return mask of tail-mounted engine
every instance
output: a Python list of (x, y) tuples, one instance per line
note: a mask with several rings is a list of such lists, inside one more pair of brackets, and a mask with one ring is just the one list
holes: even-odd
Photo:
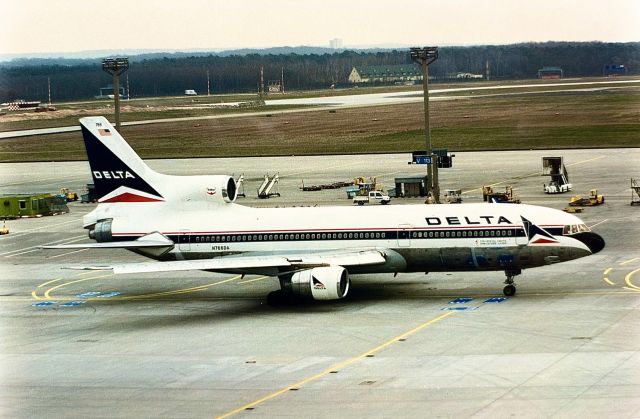
[(348, 294), (350, 283), (349, 275), (346, 269), (340, 266), (333, 266), (329, 267), (319, 267), (294, 273), (291, 278), (291, 291), (295, 294), (307, 297), (311, 297), (316, 300), (332, 300), (344, 298)]
[(235, 201), (237, 196), (237, 187), (235, 179), (233, 177), (219, 176), (219, 178), (223, 178), (219, 181), (219, 185), (221, 197), (224, 202), (230, 203)]
[(113, 241), (112, 232), (112, 225), (113, 219), (110, 218), (97, 221), (93, 228), (89, 229), (89, 238), (97, 241), (98, 242), (108, 242)]
[(180, 200), (194, 202), (216, 202), (231, 203), (235, 201), (237, 197), (237, 187), (236, 182), (233, 177), (227, 176), (216, 175), (212, 176), (188, 176), (181, 180), (176, 197)]

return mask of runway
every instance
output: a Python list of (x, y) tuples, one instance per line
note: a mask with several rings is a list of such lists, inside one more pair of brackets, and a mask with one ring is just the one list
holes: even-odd
[[(369, 275), (356, 277), (348, 300), (283, 307), (267, 306), (264, 296), (279, 286), (274, 278), (215, 274), (202, 272), (115, 276), (109, 273), (63, 270), (68, 266), (145, 260), (126, 251), (38, 250), (38, 245), (87, 241), (80, 219), (94, 204), (71, 203), (71, 213), (60, 216), (6, 221), (11, 234), (0, 237), (0, 407), (1, 417), (283, 417), (610, 417), (633, 418), (640, 416), (640, 250), (638, 240), (640, 208), (630, 206), (629, 178), (640, 175), (640, 149), (456, 153), (453, 168), (440, 170), (441, 188), (462, 188), (464, 202), (480, 202), (482, 185), (513, 186), (523, 202), (563, 209), (573, 193), (587, 194), (594, 186), (607, 198), (604, 206), (588, 208), (579, 216), (608, 242), (604, 251), (584, 259), (525, 271), (517, 278), (518, 294), (505, 300), (502, 295), (502, 272)], [(422, 174), (426, 166), (408, 165), (409, 154), (381, 155), (172, 160), (149, 160), (152, 169), (171, 174), (245, 174), (245, 197), (237, 202), (252, 206), (351, 205), (343, 189), (302, 193), (299, 186), (350, 180), (356, 176), (373, 176), (390, 188), (395, 176)], [(78, 192), (90, 180), (87, 162), (0, 164), (0, 193), (56, 191), (64, 185)], [(563, 155), (574, 190), (567, 195), (545, 195), (542, 191), (541, 156)], [(264, 173), (279, 173), (281, 198), (257, 199), (256, 190)], [(390, 205), (423, 204), (421, 199), (394, 199)]]

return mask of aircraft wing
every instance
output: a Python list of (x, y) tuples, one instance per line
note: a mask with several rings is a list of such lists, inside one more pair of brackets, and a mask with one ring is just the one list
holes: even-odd
[(68, 269), (95, 270), (113, 270), (114, 274), (122, 274), (164, 272), (185, 271), (193, 270), (228, 271), (249, 271), (264, 268), (288, 268), (293, 270), (310, 268), (322, 266), (338, 265), (342, 267), (382, 264), (386, 262), (384, 251), (380, 249), (362, 249), (360, 250), (342, 250), (305, 252), (275, 255), (271, 254), (247, 253), (240, 255), (232, 255), (208, 259), (161, 262), (149, 262), (122, 264), (107, 266), (72, 267)]
[(156, 232), (141, 237), (132, 241), (115, 241), (109, 242), (87, 243), (52, 245), (41, 246), (44, 249), (79, 249), (92, 248), (133, 249), (156, 248), (163, 248), (169, 250), (175, 246), (174, 242), (163, 235)]
[(133, 241), (107, 242), (99, 243), (82, 243), (74, 244), (52, 245), (40, 246), (44, 249), (56, 249), (60, 250), (77, 249), (90, 249), (88, 248), (97, 249), (133, 249), (156, 248), (174, 247), (174, 242), (168, 243), (163, 241), (153, 240), (135, 240)]

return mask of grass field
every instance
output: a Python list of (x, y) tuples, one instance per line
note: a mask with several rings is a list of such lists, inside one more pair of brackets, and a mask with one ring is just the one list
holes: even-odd
[[(122, 127), (122, 134), (143, 158), (159, 158), (325, 154), (403, 152), (424, 148), (423, 112), (421, 103), (378, 107), (344, 108), (331, 112), (325, 110), (282, 114), (274, 113), (270, 116), (250, 116)], [(433, 102), (431, 108), (432, 141), (435, 148), (447, 148), (452, 151), (475, 150), (629, 147), (640, 147), (640, 87), (630, 87), (623, 89), (613, 88), (604, 90), (482, 96)], [(0, 140), (0, 161), (45, 161), (86, 159), (80, 132)]]
[[(258, 99), (255, 93), (213, 95), (137, 98), (121, 101), (121, 118), (122, 122), (181, 117), (197, 117), (236, 114), (247, 112), (247, 108), (242, 108), (219, 106), (226, 103), (250, 102)], [(35, 113), (32, 111), (8, 112), (4, 115), (0, 114), (0, 132), (76, 125), (79, 118), (87, 115), (113, 117), (113, 107), (112, 100), (92, 100), (64, 103), (55, 103), (56, 112)], [(532, 80), (486, 81), (471, 81), (448, 83), (432, 83), (431, 89), (435, 91), (434, 96), (460, 96), (497, 93), (504, 94), (504, 87), (508, 87), (510, 93), (537, 90), (546, 91), (571, 88), (563, 85), (553, 86), (553, 80)], [(265, 100), (274, 99), (290, 99), (381, 93), (416, 92), (419, 96), (423, 90), (421, 84), (412, 86), (392, 86), (360, 87), (306, 91), (291, 91), (284, 94), (272, 94), (265, 96)], [(476, 87), (491, 90), (438, 92), (439, 90), (460, 88), (475, 89)], [(588, 78), (576, 80), (583, 83), (601, 82), (603, 78)], [(259, 108), (263, 110), (290, 109), (295, 106), (275, 107)], [(511, 85), (545, 85), (538, 87), (515, 88)], [(638, 80), (633, 77), (625, 77), (624, 80)], [(583, 88), (577, 84), (574, 88)]]

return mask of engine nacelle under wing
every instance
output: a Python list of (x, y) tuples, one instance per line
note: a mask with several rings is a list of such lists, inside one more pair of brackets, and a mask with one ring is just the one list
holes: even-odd
[(330, 266), (328, 267), (320, 267), (293, 273), (291, 280), (292, 292), (302, 296), (311, 297), (316, 300), (332, 300), (344, 298), (348, 294), (350, 283), (349, 275), (346, 269), (340, 266)]

